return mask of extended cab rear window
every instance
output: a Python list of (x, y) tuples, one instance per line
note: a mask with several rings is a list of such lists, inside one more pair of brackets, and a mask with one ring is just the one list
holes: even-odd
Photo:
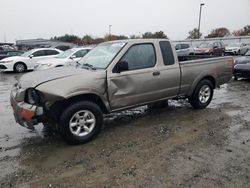
[(170, 42), (168, 41), (161, 41), (159, 42), (161, 50), (161, 51), (163, 58), (164, 64), (167, 65), (172, 65), (176, 62), (175, 61), (172, 48)]

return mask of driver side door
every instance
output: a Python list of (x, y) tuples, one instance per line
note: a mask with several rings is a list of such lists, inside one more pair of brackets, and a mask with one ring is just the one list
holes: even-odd
[(120, 60), (119, 62), (126, 62), (128, 65), (128, 69), (121, 72), (116, 72), (116, 69), (112, 70), (114, 71), (108, 75), (108, 91), (111, 110), (123, 109), (131, 106), (135, 106), (149, 101), (153, 101), (157, 96), (154, 92), (158, 90), (159, 73), (155, 67), (157, 61), (155, 49), (153, 44), (149, 43), (145, 43), (141, 44), (136, 44), (130, 47)]

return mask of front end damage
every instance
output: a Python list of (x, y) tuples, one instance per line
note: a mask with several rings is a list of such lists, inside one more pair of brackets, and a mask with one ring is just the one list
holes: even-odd
[(34, 129), (34, 125), (36, 125), (41, 122), (42, 122), (44, 112), (43, 111), (43, 107), (40, 107), (33, 104), (30, 104), (24, 101), (25, 91), (23, 90), (21, 90), (16, 86), (15, 85), (11, 92), (10, 98), (10, 102), (13, 109), (14, 115), (16, 122), (22, 126), (32, 130)]

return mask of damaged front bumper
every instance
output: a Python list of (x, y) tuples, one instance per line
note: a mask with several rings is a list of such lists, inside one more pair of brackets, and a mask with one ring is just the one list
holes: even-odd
[(13, 92), (12, 91), (10, 98), (11, 105), (13, 109), (16, 122), (22, 126), (32, 130), (34, 129), (34, 125), (39, 124), (37, 123), (41, 122), (43, 115), (43, 108), (23, 102), (17, 102), (15, 99)]

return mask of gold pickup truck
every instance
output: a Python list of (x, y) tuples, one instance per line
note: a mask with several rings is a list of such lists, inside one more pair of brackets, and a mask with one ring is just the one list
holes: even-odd
[(208, 106), (213, 96), (213, 89), (229, 81), (232, 77), (234, 61), (231, 57), (224, 57), (204, 59), (191, 61), (179, 62), (173, 45), (169, 40), (163, 39), (138, 39), (136, 40), (126, 40), (106, 42), (97, 46), (78, 62), (78, 67), (66, 67), (29, 73), (24, 75), (14, 86), (11, 93), (11, 102), (16, 120), (19, 124), (28, 128), (33, 129), (36, 124), (41, 123), (51, 126), (61, 134), (64, 140), (73, 144), (85, 143), (94, 138), (100, 131), (103, 121), (103, 114), (110, 113), (169, 99), (188, 98), (192, 106), (197, 109), (202, 109)]

